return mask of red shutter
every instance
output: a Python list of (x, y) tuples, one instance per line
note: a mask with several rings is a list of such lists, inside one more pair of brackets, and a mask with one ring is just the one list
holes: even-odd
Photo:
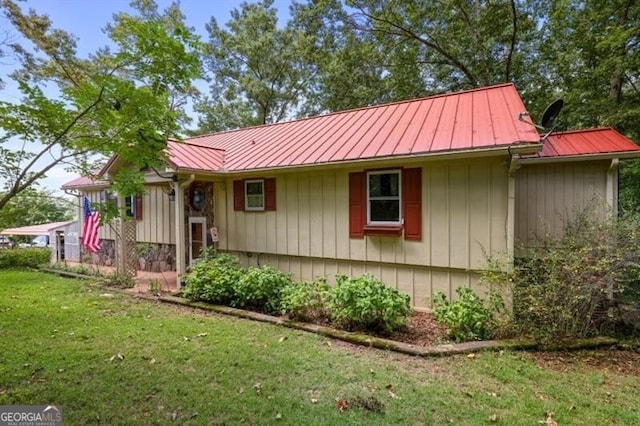
[(141, 195), (136, 195), (134, 201), (135, 205), (134, 207), (134, 211), (135, 219), (139, 221), (142, 220), (142, 208), (143, 204)]
[(411, 168), (409, 169), (403, 169), (403, 176), (402, 187), (404, 222), (404, 231), (405, 239), (410, 240), (422, 240), (422, 214), (421, 210), (422, 204), (422, 168)]
[(364, 227), (366, 223), (366, 172), (349, 173), (349, 232), (350, 238), (364, 238)]
[(244, 189), (244, 180), (237, 180), (233, 182), (234, 209), (236, 211), (244, 211), (245, 204)]
[(265, 208), (266, 211), (276, 211), (276, 182), (275, 178), (265, 178), (264, 181)]

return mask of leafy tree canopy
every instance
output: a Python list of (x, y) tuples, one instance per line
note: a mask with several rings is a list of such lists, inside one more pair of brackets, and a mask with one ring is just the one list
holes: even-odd
[[(116, 153), (137, 169), (147, 165), (157, 165), (167, 137), (179, 135), (186, 118), (182, 110), (186, 97), (193, 93), (192, 80), (202, 74), (198, 53), (201, 47), (198, 39), (184, 23), (184, 18), (176, 2), (161, 13), (152, 0), (134, 0), (131, 4), (136, 14), (117, 13), (105, 29), (111, 44), (86, 57), (79, 57), (76, 48), (76, 37), (62, 30), (54, 28), (49, 18), (32, 10), (25, 12), (15, 0), (0, 0), (3, 13), (24, 42), (9, 44), (19, 61), (19, 68), (9, 77), (16, 82), (22, 95), (20, 102), (0, 101), (0, 128), (3, 134), (0, 144), (0, 174), (5, 180), (5, 188), (0, 197), (0, 210), (14, 197), (44, 178), (49, 170), (58, 165), (64, 165), (85, 175), (92, 171), (91, 160), (96, 154), (108, 156)], [(10, 140), (21, 140), (23, 148), (16, 150), (7, 145)], [(116, 186), (128, 177), (114, 176)]]
[(49, 191), (40, 190), (35, 188), (28, 188), (11, 199), (0, 211), (0, 230), (17, 227), (69, 220), (73, 218), (74, 209), (75, 205), (73, 200), (52, 195)]

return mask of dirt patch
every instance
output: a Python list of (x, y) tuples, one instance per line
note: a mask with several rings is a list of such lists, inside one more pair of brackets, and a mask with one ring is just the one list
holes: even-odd
[(544, 368), (560, 372), (585, 369), (585, 368), (611, 371), (626, 375), (640, 376), (640, 353), (632, 351), (610, 348), (608, 349), (575, 351), (571, 352), (537, 352), (532, 354), (536, 364)]
[(407, 318), (406, 327), (401, 330), (395, 332), (387, 338), (405, 343), (413, 344), (419, 346), (430, 346), (440, 344), (446, 342), (448, 337), (446, 327), (438, 324), (435, 319), (432, 313), (419, 312), (415, 312)]

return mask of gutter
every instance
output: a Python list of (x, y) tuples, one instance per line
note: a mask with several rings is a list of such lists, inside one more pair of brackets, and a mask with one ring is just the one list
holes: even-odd
[(614, 159), (623, 159), (640, 158), (640, 151), (619, 151), (621, 152), (616, 152), (593, 154), (589, 154), (564, 156), (521, 158), (521, 162), (524, 164), (540, 164), (560, 162), (579, 161), (611, 160)]

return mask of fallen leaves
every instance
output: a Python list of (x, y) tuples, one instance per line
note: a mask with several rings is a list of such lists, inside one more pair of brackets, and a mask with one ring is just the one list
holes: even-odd
[(348, 400), (342, 399), (337, 399), (336, 402), (337, 407), (338, 411), (342, 413), (348, 409), (350, 405), (350, 403)]
[(121, 361), (124, 360), (125, 356), (120, 352), (117, 353), (117, 354), (110, 357), (109, 362), (112, 362), (117, 359)]
[(258, 382), (253, 385), (254, 390), (255, 388), (256, 394), (256, 395), (260, 396), (262, 393), (262, 384)]
[(544, 424), (546, 426), (558, 426), (558, 424), (556, 420), (554, 419), (553, 418), (554, 413), (550, 411), (547, 411), (545, 415), (546, 417), (547, 418), (543, 421), (539, 421), (540, 424)]

